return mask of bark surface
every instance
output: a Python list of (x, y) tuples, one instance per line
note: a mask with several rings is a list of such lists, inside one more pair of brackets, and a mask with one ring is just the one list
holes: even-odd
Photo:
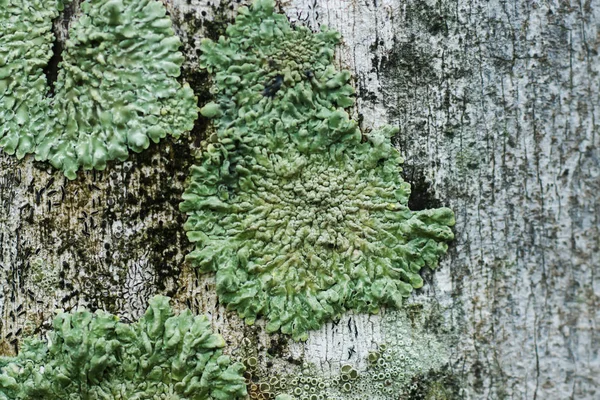
[[(592, 1), (510, 2), (506, 1), (290, 0), (279, 5), (292, 21), (317, 29), (323, 23), (341, 32), (344, 42), (337, 53), (338, 64), (353, 71), (359, 100), (354, 112), (364, 129), (391, 123), (401, 128), (396, 143), (405, 159), (404, 178), (413, 185), (410, 207), (415, 210), (447, 205), (456, 212), (456, 237), (437, 271), (424, 271), (425, 287), (412, 294), (411, 305), (427, 304), (426, 329), (450, 331), (448, 372), (460, 382), (460, 398), (523, 399), (594, 399), (600, 396), (599, 316), (600, 214), (600, 110), (600, 5)], [(27, 157), (21, 161), (0, 152), (0, 353), (14, 354), (23, 335), (45, 333), (55, 309), (72, 309), (81, 305), (120, 314), (125, 321), (139, 318), (152, 294), (172, 295), (178, 306), (209, 314), (215, 328), (225, 337), (234, 356), (252, 347), (266, 367), (284, 369), (295, 363), (311, 362), (327, 375), (349, 360), (360, 365), (368, 353), (382, 339), (381, 316), (349, 315), (312, 333), (307, 343), (294, 343), (281, 335), (264, 335), (262, 322), (251, 328), (220, 306), (214, 294), (214, 278), (196, 275), (183, 261), (191, 247), (183, 231), (184, 216), (177, 208), (194, 152), (210, 127), (201, 117), (190, 137), (179, 141), (165, 140), (124, 163), (111, 163), (105, 172), (80, 172), (76, 181), (66, 181), (61, 172)], [(210, 2), (194, 0), (165, 0), (187, 59), (183, 75), (198, 95), (200, 106), (209, 101), (209, 75), (196, 66), (200, 38), (218, 38), (242, 2)], [(76, 0), (54, 24), (58, 39), (48, 77), (53, 80), (69, 24), (80, 12)]]

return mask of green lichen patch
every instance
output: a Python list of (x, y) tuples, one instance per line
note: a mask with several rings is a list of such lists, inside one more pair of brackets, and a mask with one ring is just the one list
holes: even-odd
[(0, 399), (46, 400), (83, 399), (139, 400), (152, 399), (203, 399), (230, 400), (244, 397), (246, 393), (243, 375), (244, 367), (239, 363), (231, 363), (229, 357), (222, 355), (221, 349), (226, 345), (222, 337), (212, 333), (208, 319), (204, 316), (193, 316), (189, 310), (174, 316), (167, 297), (158, 296), (152, 299), (144, 316), (138, 322), (131, 324), (122, 323), (113, 315), (99, 311), (93, 314), (87, 311), (58, 314), (53, 322), (53, 329), (47, 342), (36, 339), (26, 341), (17, 357), (0, 357)]
[[(48, 90), (42, 71), (51, 55), (50, 47), (53, 37), (51, 30), (51, 19), (57, 15), (57, 1), (29, 1), (15, 2), (9, 0), (10, 7), (0, 15), (1, 22), (19, 19), (20, 14), (31, 15), (31, 4), (38, 4), (46, 10), (43, 17), (35, 15), (14, 27), (14, 31), (23, 36), (19, 48), (27, 49), (30, 42), (40, 45), (33, 55), (24, 50), (12, 50), (14, 39), (7, 43), (0, 38), (0, 68), (2, 68), (2, 55), (7, 54), (21, 60), (21, 77), (0, 76), (0, 105), (4, 113), (14, 114), (14, 123), (4, 128), (4, 136), (0, 144), (9, 153), (17, 152), (19, 158), (34, 151), (37, 160), (48, 161), (57, 168), (62, 169), (68, 178), (74, 179), (79, 168), (103, 170), (110, 160), (126, 160), (129, 150), (139, 152), (168, 135), (178, 138), (184, 132), (191, 130), (197, 115), (196, 98), (188, 84), (180, 85), (177, 80), (184, 57), (178, 50), (181, 42), (175, 35), (163, 5), (155, 0), (110, 0), (88, 1), (82, 4), (82, 15), (73, 25), (66, 43), (55, 88), (55, 97), (50, 99), (44, 97)], [(24, 36), (30, 29), (35, 32)]]
[(55, 291), (58, 285), (60, 278), (60, 273), (59, 269), (47, 263), (41, 257), (31, 258), (28, 264), (28, 267), (25, 271), (29, 276), (32, 283), (38, 288), (49, 294)]
[(59, 1), (53, 0), (0, 0), (0, 146), (9, 154), (16, 154), (19, 159), (35, 150), (36, 140), (46, 128), (49, 103), (46, 95), (49, 89), (47, 85), (43, 69), (51, 58), (54, 38), (52, 31), (52, 20), (58, 16)]
[(398, 307), (412, 290), (424, 285), (418, 271), (425, 266), (434, 267), (453, 236), (454, 215), (450, 209), (443, 208), (413, 212), (407, 206), (411, 186), (401, 179), (402, 158), (389, 140), (398, 130), (387, 127), (363, 134), (344, 109), (354, 103), (349, 71), (336, 71), (331, 61), (340, 35), (327, 29), (315, 34), (303, 27), (292, 28), (285, 16), (274, 13), (272, 0), (258, 0), (251, 9), (241, 7), (236, 21), (218, 41), (203, 40), (201, 64), (215, 75), (213, 90), (216, 99), (202, 108), (201, 113), (214, 121), (216, 132), (204, 143), (196, 166), (192, 167), (189, 186), (179, 208), (189, 216), (185, 228), (189, 238), (197, 247), (187, 258), (202, 272), (215, 272), (219, 299), (250, 323), (263, 314), (268, 320), (267, 331), (280, 330), (296, 339), (306, 339), (308, 330), (319, 328), (323, 322), (339, 316), (347, 309), (376, 313), (383, 304)]

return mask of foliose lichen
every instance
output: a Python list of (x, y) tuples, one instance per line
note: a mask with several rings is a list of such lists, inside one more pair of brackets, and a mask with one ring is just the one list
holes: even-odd
[(48, 63), (52, 54), (52, 45), (54, 38), (52, 31), (52, 20), (59, 15), (59, 2), (55, 0), (0, 0), (0, 122), (0, 146), (9, 154), (16, 154), (19, 159), (34, 151), (37, 138), (47, 126), (48, 101), (46, 96), (49, 89), (43, 69)]
[(189, 216), (184, 228), (196, 248), (187, 258), (202, 272), (215, 272), (219, 299), (251, 324), (262, 314), (268, 319), (267, 331), (280, 330), (296, 339), (306, 339), (308, 330), (319, 328), (324, 321), (338, 317), (347, 309), (376, 313), (382, 305), (399, 306), (412, 290), (424, 285), (418, 271), (424, 266), (435, 267), (452, 237), (453, 212), (446, 208), (412, 212), (407, 206), (411, 186), (400, 178), (402, 159), (390, 140), (398, 129), (386, 127), (363, 134), (344, 109), (352, 105), (354, 92), (348, 71), (338, 72), (332, 64), (334, 48), (340, 39), (339, 34), (324, 28), (317, 34), (302, 26), (292, 28), (284, 15), (275, 14), (273, 0), (257, 0), (250, 9), (241, 6), (236, 22), (227, 29), (227, 37), (202, 42), (201, 65), (215, 75), (213, 91), (216, 100), (200, 109), (203, 116), (213, 118), (216, 131), (203, 145), (197, 164), (192, 167), (189, 185), (179, 208)]
[(68, 178), (74, 179), (79, 168), (104, 170), (108, 161), (127, 159), (129, 150), (139, 152), (168, 135), (176, 138), (192, 128), (197, 115), (196, 98), (188, 84), (180, 85), (177, 80), (184, 57), (178, 50), (181, 42), (174, 32), (163, 5), (155, 0), (98, 0), (81, 3), (82, 14), (73, 25), (66, 43), (53, 97), (46, 96), (48, 88), (43, 71), (51, 55), (52, 33), (52, 18), (56, 18), (60, 3), (54, 0), (2, 0), (5, 5), (0, 12), (0, 19), (3, 23), (2, 32), (10, 33), (0, 37), (0, 111), (8, 122), (0, 131), (0, 146), (10, 154), (16, 153), (19, 158), (34, 151), (36, 160), (46, 160), (63, 171)]
[(188, 309), (175, 316), (166, 297), (158, 296), (150, 300), (149, 308), (138, 322), (131, 324), (122, 323), (113, 315), (99, 311), (93, 314), (87, 311), (58, 314), (53, 322), (53, 329), (47, 342), (37, 339), (30, 339), (26, 341), (17, 357), (0, 357), (0, 399), (44, 400), (87, 399), (135, 400), (158, 399), (230, 400), (245, 397), (246, 391), (243, 375), (244, 369), (242, 363), (233, 363), (220, 351), (226, 344), (220, 335), (212, 333), (209, 321), (205, 316), (193, 316)]

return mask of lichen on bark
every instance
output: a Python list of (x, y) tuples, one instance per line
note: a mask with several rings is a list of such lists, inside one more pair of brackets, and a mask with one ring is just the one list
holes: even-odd
[(411, 186), (401, 179), (402, 158), (389, 140), (398, 130), (388, 126), (363, 134), (344, 109), (352, 105), (354, 92), (348, 71), (337, 71), (331, 61), (340, 35), (325, 28), (315, 34), (305, 27), (292, 28), (286, 17), (275, 13), (272, 0), (258, 0), (251, 9), (241, 7), (236, 21), (218, 41), (203, 40), (201, 64), (215, 75), (214, 93), (217, 99), (202, 108), (202, 115), (215, 120), (216, 132), (203, 144), (198, 164), (191, 169), (190, 182), (180, 209), (189, 215), (185, 228), (196, 248), (187, 258), (203, 272), (216, 272), (218, 298), (251, 324), (262, 314), (268, 319), (267, 332), (280, 330), (296, 339), (307, 339), (308, 331), (320, 327), (323, 322), (338, 317), (347, 309), (376, 313), (382, 305), (399, 307), (412, 290), (424, 285), (418, 271), (424, 266), (435, 267), (453, 235), (454, 214), (446, 208), (413, 212), (407, 206)]
[(62, 170), (69, 179), (75, 179), (78, 168), (104, 170), (108, 161), (128, 159), (129, 150), (139, 152), (168, 135), (178, 138), (182, 133), (190, 131), (197, 116), (196, 98), (190, 87), (177, 81), (184, 58), (178, 50), (181, 43), (162, 4), (154, 0), (115, 0), (87, 1), (82, 4), (83, 13), (73, 25), (66, 43), (53, 97), (46, 96), (49, 89), (42, 70), (51, 57), (52, 23), (62, 5), (54, 0), (40, 0), (14, 1), (10, 0), (0, 12), (0, 19), (4, 24), (0, 41), (0, 114), (6, 122), (0, 133), (0, 147), (10, 154), (16, 153), (19, 158), (33, 152), (37, 161), (45, 161)]
[(204, 400), (229, 400), (245, 397), (246, 391), (243, 376), (244, 366), (239, 363), (231, 363), (229, 357), (222, 355), (221, 349), (226, 345), (221, 335), (212, 333), (209, 320), (204, 316), (195, 316), (188, 310), (176, 315), (171, 311), (168, 297), (158, 296), (150, 300), (149, 308), (139, 322), (126, 325), (113, 315), (100, 311), (93, 314), (85, 310), (68, 313), (59, 313), (54, 319), (48, 342), (33, 338), (25, 342), (17, 357), (0, 357), (0, 400), (39, 400), (91, 399), (140, 400), (155, 398), (168, 398)]

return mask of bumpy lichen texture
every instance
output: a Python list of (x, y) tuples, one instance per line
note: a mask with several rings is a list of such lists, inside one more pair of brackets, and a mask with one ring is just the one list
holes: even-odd
[[(356, 356), (342, 362), (338, 370), (331, 376), (324, 375), (321, 367), (313, 365), (306, 365), (299, 367), (287, 374), (274, 374), (272, 369), (266, 374), (250, 362), (252, 358), (245, 358), (246, 369), (245, 376), (249, 393), (252, 398), (275, 398), (275, 400), (365, 400), (381, 400), (423, 398), (423, 399), (438, 398), (429, 396), (430, 386), (435, 386), (438, 382), (426, 382), (430, 385), (415, 385), (427, 380), (427, 376), (438, 374), (452, 374), (449, 368), (451, 335), (447, 332), (437, 332), (433, 334), (426, 324), (430, 324), (432, 320), (443, 324), (446, 319), (433, 313), (431, 307), (427, 305), (427, 310), (414, 318), (410, 318), (404, 310), (388, 310), (380, 324), (385, 341), (368, 352), (366, 368), (356, 366)], [(410, 395), (416, 390), (420, 390), (418, 398)], [(454, 387), (446, 387), (443, 391), (454, 391)]]
[(43, 69), (51, 58), (54, 36), (52, 32), (52, 19), (56, 18), (61, 4), (55, 0), (0, 0), (0, 146), (9, 154), (16, 154), (20, 158), (35, 150), (36, 139), (43, 131), (47, 123), (48, 101), (46, 97), (48, 89)]
[(118, 318), (108, 313), (80, 311), (72, 313), (60, 313), (54, 320), (48, 343), (34, 338), (25, 343), (17, 358), (0, 357), (0, 400), (14, 399), (31, 400), (99, 399), (130, 400), (160, 399), (231, 400), (245, 397), (246, 391), (243, 375), (244, 367), (239, 363), (231, 363), (229, 357), (222, 355), (221, 350), (225, 344), (222, 337), (211, 332), (210, 324), (205, 316), (193, 316), (188, 309), (178, 315), (173, 314), (167, 297), (158, 296), (152, 299), (146, 313), (137, 323), (129, 324), (119, 322)]
[(343, 108), (353, 104), (353, 89), (349, 83), (350, 75), (348, 71), (337, 72), (331, 62), (340, 35), (326, 29), (314, 34), (305, 27), (292, 28), (284, 15), (275, 14), (272, 0), (258, 0), (251, 9), (242, 7), (235, 22), (217, 42), (203, 40), (201, 64), (215, 75), (214, 91), (217, 100), (200, 109), (203, 116), (214, 118), (216, 131), (205, 143), (180, 207), (189, 216), (185, 226), (189, 238), (197, 247), (187, 258), (203, 272), (216, 271), (217, 290), (220, 300), (252, 324), (259, 315), (267, 316), (267, 331), (281, 330), (297, 339), (306, 339), (308, 331), (351, 308), (360, 311), (377, 312), (381, 305), (400, 306), (404, 297), (423, 284), (419, 271), (424, 266), (435, 267), (453, 235), (454, 214), (446, 208), (413, 212), (407, 208), (410, 186), (401, 179), (401, 157), (389, 140), (398, 130), (386, 127), (363, 135)]
[[(83, 2), (82, 13), (71, 29), (65, 47), (53, 99), (44, 97), (48, 89), (42, 69), (47, 63), (50, 56), (53, 37), (51, 19), (57, 15), (58, 2), (33, 0), (19, 1), (11, 0), (7, 9), (0, 11), (0, 22), (9, 21), (9, 27), (20, 39), (19, 43), (12, 37), (0, 39), (0, 70), (20, 73), (13, 77), (0, 72), (0, 106), (5, 114), (14, 115), (10, 124), (4, 126), (4, 137), (0, 144), (9, 153), (17, 152), (19, 158), (34, 151), (37, 160), (47, 160), (54, 166), (63, 170), (67, 178), (74, 179), (79, 168), (104, 170), (108, 161), (127, 159), (129, 150), (139, 152), (168, 135), (179, 137), (181, 133), (191, 130), (197, 115), (196, 99), (189, 85), (181, 86), (177, 81), (184, 58), (178, 49), (181, 43), (175, 35), (163, 5), (155, 0), (100, 0)], [(2, 56), (16, 59), (17, 63), (2, 68)]]

